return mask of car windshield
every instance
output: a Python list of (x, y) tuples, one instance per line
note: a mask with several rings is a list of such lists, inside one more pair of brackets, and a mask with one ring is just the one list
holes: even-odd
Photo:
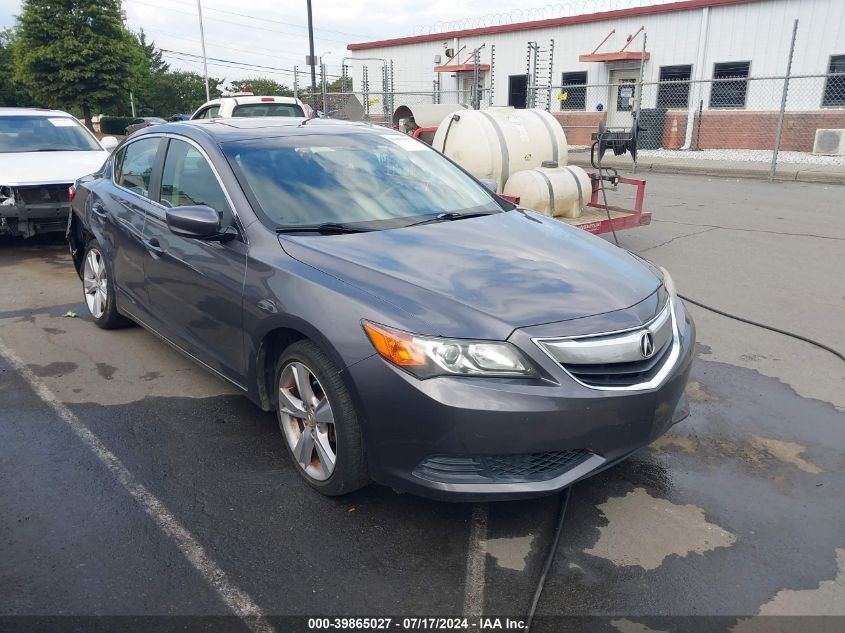
[(34, 115), (36, 116), (0, 116), (0, 153), (13, 153), (63, 151), (103, 151), (92, 135), (85, 130), (79, 122), (67, 116)]
[(324, 133), (298, 134), (283, 138), (243, 140), (224, 144), (223, 148), (243, 187), (251, 194), (266, 222), (275, 227), (313, 226), (325, 223), (338, 223), (376, 229), (403, 226), (443, 214), (496, 212), (504, 210), (491, 193), (437, 152), (426, 145), (405, 135), (385, 130), (385, 134), (361, 133), (328, 134)]
[(244, 104), (236, 106), (233, 110), (232, 116), (235, 117), (304, 117), (305, 115), (301, 107), (297, 104), (264, 102), (260, 103)]

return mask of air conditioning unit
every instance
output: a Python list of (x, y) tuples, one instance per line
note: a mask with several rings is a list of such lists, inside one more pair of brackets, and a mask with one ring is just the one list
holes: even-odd
[(817, 129), (816, 131), (813, 149), (813, 154), (833, 156), (845, 156), (845, 129)]

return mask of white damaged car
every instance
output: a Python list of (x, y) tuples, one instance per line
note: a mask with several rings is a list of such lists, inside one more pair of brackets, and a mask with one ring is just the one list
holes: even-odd
[(0, 234), (27, 237), (51, 231), (64, 231), (68, 222), (70, 203), (69, 189), (78, 178), (97, 171), (118, 143), (116, 137), (105, 137), (100, 141), (74, 117), (63, 111), (29, 108), (0, 108)]

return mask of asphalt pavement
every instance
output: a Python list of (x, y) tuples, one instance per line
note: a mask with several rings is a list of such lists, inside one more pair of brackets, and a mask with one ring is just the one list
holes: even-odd
[[(433, 502), (375, 486), (339, 499), (322, 498), (300, 480), (285, 451), (274, 419), (139, 327), (103, 332), (87, 319), (77, 279), (61, 240), (2, 240), (0, 252), (0, 616), (221, 616), (222, 630), (289, 630), (276, 616), (526, 615), (553, 533), (561, 498), (477, 505)], [(845, 623), (845, 363), (801, 342), (691, 307), (699, 329), (697, 357), (690, 386), (691, 417), (635, 457), (573, 487), (559, 548), (539, 607), (535, 630), (675, 631), (717, 622), (721, 630), (750, 631), (756, 615), (840, 615), (825, 625)], [(670, 269), (681, 292), (714, 307), (794, 331), (845, 351), (845, 210), (842, 186), (648, 174), (647, 205), (654, 215), (653, 225), (619, 234), (621, 244)], [(2, 625), (32, 626), (34, 620), (5, 618)], [(182, 631), (197, 627), (198, 619), (186, 619)]]

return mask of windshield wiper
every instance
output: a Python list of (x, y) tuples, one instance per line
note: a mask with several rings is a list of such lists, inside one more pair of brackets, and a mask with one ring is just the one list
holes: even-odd
[(296, 225), (280, 226), (276, 227), (276, 233), (289, 233), (314, 232), (324, 234), (332, 234), (355, 233), (367, 232), (372, 229), (355, 227), (345, 224), (333, 222), (327, 222), (314, 225)]
[(439, 213), (434, 217), (424, 220), (406, 225), (407, 226), (415, 226), (432, 223), (448, 221), (452, 221), (469, 218), (491, 215), (499, 212), (497, 211), (478, 211), (476, 212), (447, 212)]

